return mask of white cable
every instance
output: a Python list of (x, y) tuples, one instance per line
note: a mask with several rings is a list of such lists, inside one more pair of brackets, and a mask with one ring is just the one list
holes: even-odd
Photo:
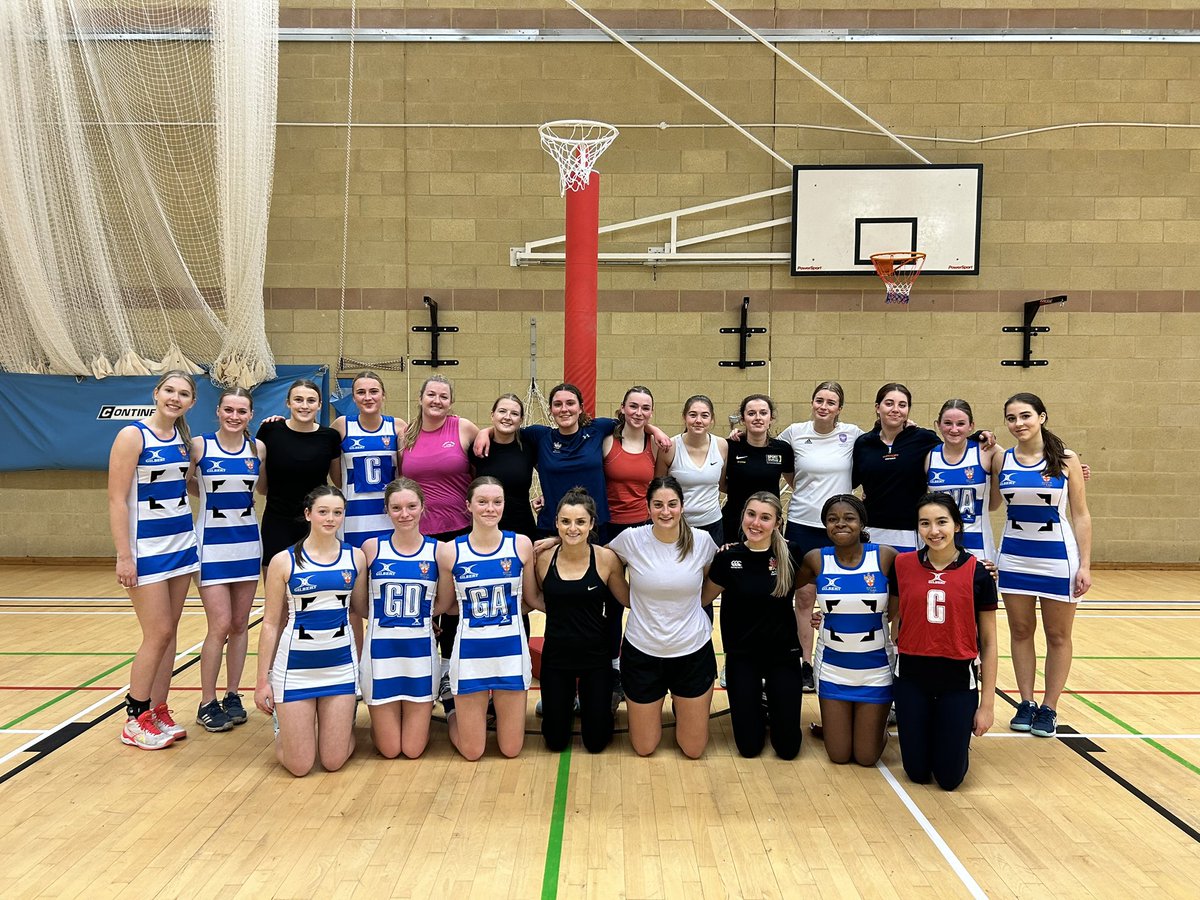
[(930, 160), (921, 154), (876, 120), (799, 63), (784, 53), (760, 34), (714, 0), (704, 0), (711, 6), (786, 63), (794, 68), (849, 109), (872, 125), (881, 133), (923, 162), (930, 165)]
[(590, 21), (612, 39), (641, 59), (707, 109), (790, 170), (793, 164), (738, 123), (717, 108), (658, 64), (645, 54), (603, 23), (573, 0), (563, 0), (570, 6)]

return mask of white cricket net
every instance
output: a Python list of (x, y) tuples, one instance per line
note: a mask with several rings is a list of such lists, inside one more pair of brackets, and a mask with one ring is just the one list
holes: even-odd
[(275, 138), (278, 6), (275, 0), (1, 0), (0, 5), (0, 327), (0, 369), (17, 372), (88, 375), (141, 374), (211, 362), (214, 380), (248, 386), (275, 375), (273, 358), (265, 336), (262, 290)]

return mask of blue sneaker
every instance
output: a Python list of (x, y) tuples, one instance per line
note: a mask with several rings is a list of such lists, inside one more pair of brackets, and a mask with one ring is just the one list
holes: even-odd
[(1030, 731), (1039, 710), (1038, 704), (1032, 701), (1026, 701), (1022, 700), (1015, 715), (1010, 721), (1010, 729), (1015, 731), (1024, 732)]
[(1055, 710), (1043, 704), (1038, 710), (1031, 726), (1031, 733), (1036, 736), (1048, 738), (1056, 736), (1056, 725), (1057, 715)]

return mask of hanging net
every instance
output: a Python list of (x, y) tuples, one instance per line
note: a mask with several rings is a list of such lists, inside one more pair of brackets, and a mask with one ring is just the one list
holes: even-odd
[(885, 303), (909, 304), (912, 286), (922, 270), (926, 257), (926, 253), (918, 252), (901, 251), (874, 254), (870, 257), (877, 273), (884, 282), (886, 289)]
[(142, 374), (209, 363), (215, 380), (249, 386), (275, 374), (264, 326), (262, 290), (274, 148), (277, 65), (278, 3), (271, 0), (5, 0), (0, 3), (0, 263), (0, 370), (85, 375)]
[(559, 167), (560, 179), (560, 196), (565, 196), (566, 190), (579, 191), (589, 183), (591, 173), (598, 159), (613, 142), (619, 134), (617, 127), (597, 121), (567, 119), (551, 121), (539, 126), (539, 135), (542, 148), (553, 157)]

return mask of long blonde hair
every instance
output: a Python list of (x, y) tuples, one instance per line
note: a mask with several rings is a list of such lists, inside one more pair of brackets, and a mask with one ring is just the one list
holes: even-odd
[(776, 597), (785, 597), (794, 590), (794, 567), (789, 547), (782, 530), (783, 520), (783, 509), (780, 499), (769, 491), (757, 491), (748, 498), (742, 510), (743, 518), (750, 502), (760, 502), (771, 507), (776, 519), (776, 524), (771, 536), (771, 552), (775, 558), (776, 580), (771, 596)]
[(452, 405), (454, 398), (454, 391), (452, 383), (449, 379), (442, 375), (434, 374), (425, 379), (418, 393), (418, 412), (409, 424), (404, 435), (402, 450), (407, 451), (413, 448), (422, 430), (423, 412), (420, 408), (420, 399), (430, 383), (438, 383), (445, 384), (449, 391)]
[[(181, 370), (171, 370), (164, 373), (156, 383), (153, 391), (155, 395), (165, 383), (173, 378), (178, 378), (186, 381), (191, 389), (193, 401), (197, 398), (197, 386), (194, 377), (188, 372)], [(190, 428), (184, 415), (180, 415), (175, 422), (175, 427), (183, 442), (185, 448), (190, 448), (191, 440)]]

